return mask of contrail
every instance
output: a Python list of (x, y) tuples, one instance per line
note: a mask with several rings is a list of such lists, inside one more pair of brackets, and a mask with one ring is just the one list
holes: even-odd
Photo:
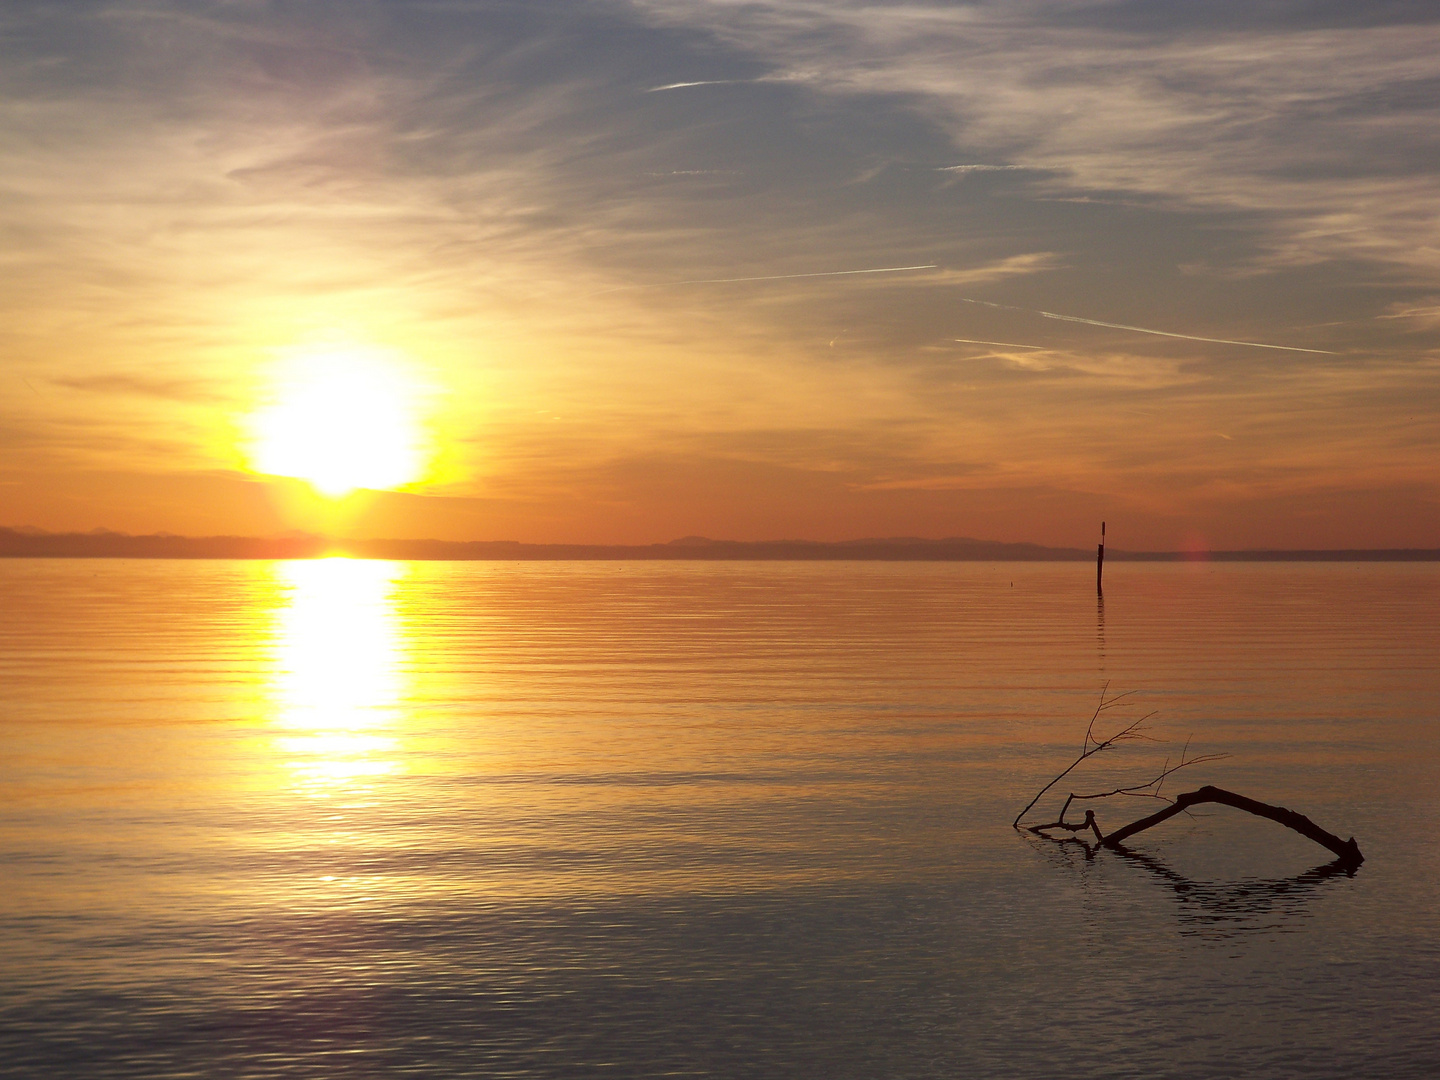
[(703, 80), (701, 81), (680, 82), (647, 88), (644, 92), (649, 93), (692, 87), (714, 85), (726, 85), (748, 80)]
[(792, 274), (725, 278), (717, 279), (691, 279), (638, 285), (620, 286), (589, 294), (596, 295), (618, 291), (648, 289), (695, 284), (753, 282), (870, 274), (894, 273), (938, 268), (938, 263), (925, 265)]
[(988, 341), (976, 339), (963, 339), (957, 338), (951, 340), (957, 342), (990, 345), (1031, 350), (1039, 350), (1043, 351), (1046, 347), (994, 341)]
[(1030, 309), (961, 297), (962, 301), (1000, 309), (1021, 311), (1056, 320), (1186, 340), (1316, 354), (1339, 355), (1333, 351), (1226, 339), (1220, 339), (1176, 333), (1061, 314), (1035, 309)]
[(955, 172), (959, 173), (991, 171), (1009, 171), (1026, 170), (1025, 166), (1013, 164), (961, 164), (949, 166), (937, 167), (935, 171)]

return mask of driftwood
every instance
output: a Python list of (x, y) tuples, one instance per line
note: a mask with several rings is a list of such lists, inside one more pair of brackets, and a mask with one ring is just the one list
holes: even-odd
[[(1218, 803), (1272, 820), (1327, 848), (1337, 856), (1336, 864), (1351, 871), (1365, 861), (1354, 838), (1344, 840), (1320, 827), (1303, 814), (1209, 785), (1170, 798), (1161, 792), (1166, 779), (1180, 769), (1229, 756), (1221, 754), (1188, 757), (1188, 742), (1178, 764), (1172, 765), (1168, 757), (1159, 774), (1147, 782), (1084, 795), (1069, 793), (1055, 822), (1023, 827), (1029, 832), (1043, 837), (1056, 830), (1070, 832), (1075, 842), (1087, 843), (1074, 834), (1093, 833), (1097, 847), (1123, 851), (1123, 841), (1201, 803)], [(1127, 741), (1150, 738), (1142, 730), (1150, 713), (1133, 722), (1105, 740), (1094, 736), (1094, 728), (1101, 715), (1122, 702), (1128, 695), (1108, 696), (1108, 683), (1087, 728), (1079, 756), (1040, 790), (1015, 819), (1012, 826), (1020, 830), (1023, 818), (1052, 787), (1087, 759)], [(1107, 834), (1103, 833), (1093, 810), (1086, 810), (1082, 822), (1068, 822), (1065, 815), (1074, 801), (1104, 799), (1114, 796), (1153, 798), (1168, 804), (1163, 809)]]
[[(1154, 826), (1197, 804), (1212, 802), (1230, 806), (1277, 822), (1322, 845), (1334, 853), (1342, 863), (1357, 866), (1365, 861), (1353, 836), (1344, 842), (1334, 834), (1318, 826), (1303, 814), (1278, 806), (1261, 802), (1221, 788), (1206, 785), (1194, 791), (1180, 794), (1170, 806), (1102, 837), (1099, 843), (1108, 848), (1116, 848), (1131, 836)], [(1093, 821), (1093, 812), (1086, 813)]]

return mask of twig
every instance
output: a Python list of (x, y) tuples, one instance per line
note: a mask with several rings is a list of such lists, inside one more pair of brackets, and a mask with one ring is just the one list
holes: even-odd
[(1063, 810), (1059, 821), (1027, 827), (1027, 831), (1039, 835), (1046, 835), (1047, 830), (1056, 829), (1062, 829), (1075, 833), (1091, 830), (1094, 834), (1098, 843), (1103, 843), (1105, 838), (1100, 830), (1093, 810), (1087, 810), (1083, 821), (1078, 824), (1065, 822)]
[(1107, 697), (1109, 682), (1103, 685), (1099, 702), (1087, 726), (1080, 755), (1067, 767), (1042, 788), (1017, 816), (1012, 823), (1013, 828), (1019, 829), (1021, 820), (1052, 787), (1087, 759), (1114, 746), (1120, 742), (1150, 739), (1140, 729), (1155, 713), (1147, 713), (1107, 739), (1101, 740), (1094, 739), (1094, 727), (1101, 715), (1133, 695), (1133, 691)]
[[(1226, 759), (1231, 755), (1224, 753), (1207, 754), (1187, 759), (1189, 739), (1182, 748), (1181, 761), (1172, 767), (1167, 757), (1158, 776), (1145, 783), (1116, 788), (1109, 791), (1081, 795), (1072, 793), (1067, 800), (1066, 809), (1071, 801), (1079, 801), (1108, 798), (1114, 796), (1126, 796), (1158, 799), (1168, 802), (1173, 802), (1160, 792), (1167, 777), (1183, 769), (1194, 765)], [(1063, 809), (1060, 818), (1064, 818)]]

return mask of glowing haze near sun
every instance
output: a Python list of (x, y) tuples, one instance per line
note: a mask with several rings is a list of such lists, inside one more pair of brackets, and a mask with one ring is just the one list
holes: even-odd
[(397, 488), (423, 478), (428, 456), (415, 381), (399, 362), (377, 351), (347, 348), (324, 351), (305, 351), (288, 358), (275, 378), (274, 401), (252, 417), (251, 465), (259, 473), (303, 479), (324, 496), (339, 498), (361, 488), (380, 490)]
[(1440, 94), (1424, 93), (1440, 55), (1440, 3), (1174, 4), (1164, 0), (868, 3), (549, 0), (545, 3), (0, 2), (0, 217), (6, 285), (0, 297), (0, 527), (268, 537), (294, 530), (346, 538), (650, 545), (693, 534), (735, 540), (961, 537), (1083, 548), (1106, 519), (1118, 548), (1178, 551), (1198, 535), (1210, 549), (1435, 548), (1440, 532)]

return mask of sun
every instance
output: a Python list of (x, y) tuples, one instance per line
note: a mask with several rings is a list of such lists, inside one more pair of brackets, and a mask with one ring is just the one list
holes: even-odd
[(302, 479), (323, 495), (337, 499), (361, 488), (385, 491), (421, 480), (427, 464), (427, 443), (420, 417), (419, 385), (403, 363), (379, 350), (350, 347), (321, 350), (307, 349), (288, 356), (277, 371), (272, 402), (251, 417), (250, 460), (255, 472)]

